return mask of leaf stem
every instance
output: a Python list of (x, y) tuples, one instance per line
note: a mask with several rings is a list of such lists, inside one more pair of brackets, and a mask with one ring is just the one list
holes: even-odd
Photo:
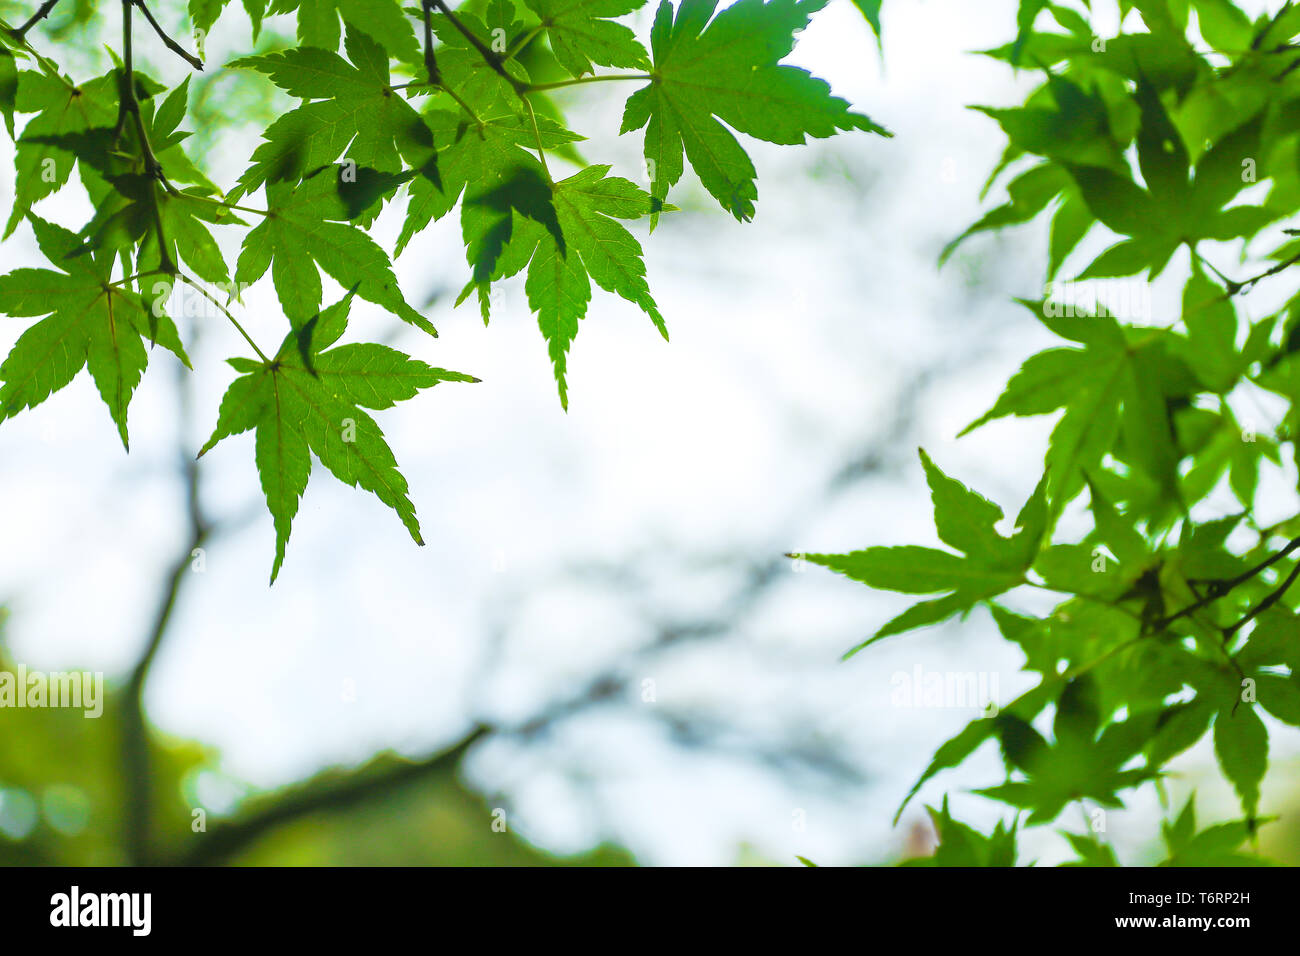
[(425, 81), (414, 81), (393, 85), (388, 88), (395, 91), (399, 90), (433, 86), (445, 93), (463, 109), (480, 128), (489, 121), (482, 120), (468, 103), (443, 80), (435, 82)]
[(109, 283), (108, 285), (125, 287), (131, 283), (136, 282), (141, 279), (154, 275), (165, 274), (162, 269), (153, 269), (141, 272), (118, 279)]
[(627, 80), (649, 81), (653, 79), (652, 74), (640, 73), (633, 74), (614, 74), (594, 75), (541, 84), (527, 84), (520, 91), (525, 94), (550, 90), (596, 82)]
[(506, 51), (503, 56), (503, 61), (510, 61), (515, 57), (537, 36), (546, 28), (539, 23), (514, 41)]
[(245, 206), (219, 199), (194, 193), (181, 191), (172, 191), (177, 198), (203, 202), (233, 210), (261, 216), (267, 216), (271, 214), (268, 210)]
[(176, 272), (177, 277), (193, 288), (223, 313), (254, 351), (260, 360), (265, 364), (270, 364), (270, 360), (230, 311), (196, 281), (182, 272)]
[(475, 124), (481, 128), (485, 125), (483, 120), (481, 120), (471, 106), (453, 89), (444, 82), (440, 82), (439, 87), (452, 99), (474, 120)]
[(527, 105), (536, 141), (538, 154), (540, 162), (549, 182), (553, 183), (545, 157), (545, 151), (532, 101), (523, 96), (523, 101)]

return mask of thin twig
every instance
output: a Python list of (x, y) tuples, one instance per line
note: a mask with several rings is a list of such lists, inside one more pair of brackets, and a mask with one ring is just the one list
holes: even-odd
[(165, 32), (155, 19), (143, 0), (131, 0), (139, 8), (156, 33), (163, 41), (166, 46), (197, 70), (201, 72), (204, 68), (203, 61), (187, 51), (169, 35)]
[(441, 74), (436, 62), (431, 21), (431, 0), (425, 0), (422, 4), (423, 22), (424, 60), (430, 84), (441, 85)]
[(10, 31), (12, 36), (19, 41), (23, 41), (27, 32), (35, 26), (38, 22), (47, 17), (60, 0), (45, 0), (38, 10), (25, 22), (20, 26)]
[(1275, 554), (1244, 572), (1230, 579), (1210, 583), (1206, 596), (1172, 614), (1158, 620), (1154, 626), (1156, 630), (1163, 630), (1175, 621), (1202, 608), (1207, 605), (1221, 599), (1240, 585), (1253, 578), (1272, 565), (1300, 547), (1300, 537), (1296, 537)]
[(431, 5), (437, 8), (470, 43), (492, 69), (500, 75), (519, 93), (522, 88), (522, 84), (512, 76), (505, 68), (501, 57), (487, 48), (479, 38), (454, 14), (443, 0), (424, 0), (426, 8)]
[[(134, 85), (132, 27), (131, 12), (136, 0), (122, 0), (123, 32), (123, 66), (117, 129), (119, 135), (128, 114), (133, 118), (147, 175), (156, 180), (166, 188), (171, 189), (164, 176), (162, 166), (153, 152), (141, 112)], [(169, 250), (159, 204), (155, 193), (151, 204), (159, 248), (159, 269), (172, 274), (177, 270)]]
[(1300, 575), (1300, 562), (1295, 567), (1279, 587), (1268, 594), (1257, 606), (1253, 608), (1238, 621), (1223, 630), (1225, 643), (1244, 625), (1278, 602)]
[(1215, 269), (1226, 285), (1227, 296), (1232, 296), (1244, 292), (1249, 292), (1252, 287), (1263, 280), (1273, 276), (1300, 262), (1300, 252), (1257, 275), (1242, 281), (1229, 280)]

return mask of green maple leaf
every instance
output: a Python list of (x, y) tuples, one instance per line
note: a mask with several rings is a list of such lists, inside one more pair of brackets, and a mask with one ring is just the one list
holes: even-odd
[[(76, 164), (77, 156), (51, 139), (98, 128), (112, 127), (118, 116), (118, 78), (110, 73), (77, 86), (44, 73), (23, 70), (18, 76), (15, 106), (17, 112), (37, 114), (27, 124), (16, 144), (14, 204), (4, 232), (4, 239), (11, 235), (36, 202), (56, 192), (66, 184)], [(158, 87), (152, 86), (145, 94), (153, 92)]]
[(1151, 563), (1152, 551), (1147, 541), (1126, 517), (1120, 514), (1095, 484), (1089, 481), (1090, 505), (1096, 528), (1097, 536), (1121, 565), (1133, 571), (1143, 571)]
[(1110, 315), (1063, 315), (1057, 304), (1023, 302), (1051, 331), (1084, 348), (1056, 348), (1035, 354), (1020, 367), (992, 408), (961, 431), (963, 435), (994, 419), (1008, 415), (1029, 416), (1065, 410), (1052, 433), (1046, 458), (1054, 507), (1061, 507), (1083, 487), (1084, 472), (1092, 470), (1106, 454), (1116, 451), (1116, 437), (1123, 439), (1122, 454), (1139, 466), (1166, 495), (1168, 506), (1179, 500), (1177, 466), (1180, 456), (1169, 421), (1167, 402), (1185, 387), (1185, 378), (1178, 374), (1182, 366), (1166, 350), (1167, 337), (1155, 330), (1124, 327)]
[(1065, 164), (1095, 218), (1117, 233), (1128, 237), (1105, 251), (1082, 273), (1083, 277), (1129, 276), (1148, 269), (1152, 278), (1158, 276), (1180, 245), (1194, 246), (1201, 240), (1226, 241), (1255, 233), (1278, 216), (1265, 206), (1238, 206), (1223, 208), (1248, 184), (1241, 167), (1244, 161), (1254, 162), (1260, 153), (1261, 116), (1250, 117), (1201, 156), (1193, 171), (1182, 135), (1171, 121), (1154, 86), (1141, 77), (1137, 86), (1137, 100), (1142, 114), (1137, 143), (1138, 159), (1146, 190), (1115, 169), (1072, 163)]
[(1125, 168), (1121, 146), (1113, 140), (1106, 100), (1101, 94), (1065, 77), (1049, 74), (1046, 84), (1033, 93), (1022, 107), (1007, 109), (988, 107), (974, 107), (999, 123), (1009, 140), (1011, 159), (1025, 152), (1044, 156), (1061, 164), (1070, 163), (1120, 170)]
[(1194, 259), (1194, 269), (1184, 289), (1182, 313), (1187, 335), (1185, 346), (1181, 346), (1180, 353), (1201, 382), (1210, 391), (1225, 394), (1232, 390), (1251, 362), (1251, 357), (1238, 351), (1236, 345), (1238, 321), (1234, 306), (1225, 289), (1205, 275), (1198, 262)]
[[(424, 177), (413, 179), (409, 186), (410, 202), (396, 249), (399, 254), (416, 234), (451, 210), (464, 193), (471, 206), (482, 204), (479, 199), (512, 178), (520, 170), (527, 170), (538, 180), (545, 178), (537, 158), (524, 148), (535, 145), (539, 134), (545, 148), (552, 149), (577, 141), (582, 138), (539, 115), (536, 134), (528, 117), (512, 112), (479, 125), (446, 110), (432, 110), (424, 117), (441, 146), (438, 156), (439, 180)], [(470, 262), (479, 276), (492, 272), (494, 263), (470, 257)], [(472, 224), (467, 233), (476, 234), (482, 230), (482, 224)]]
[(187, 8), (191, 23), (195, 31), (209, 32), (224, 10), (229, 0), (189, 0)]
[(1053, 821), (1070, 802), (1086, 798), (1107, 807), (1123, 807), (1117, 793), (1152, 778), (1156, 771), (1146, 768), (1120, 769), (1139, 753), (1156, 730), (1158, 711), (1146, 712), (1109, 724), (1101, 731), (1102, 715), (1098, 703), (1099, 691), (1094, 681), (1086, 675), (1067, 681), (1059, 699), (1053, 728), (1055, 741), (1050, 745), (1028, 722), (1013, 714), (1003, 714), (994, 719), (1007, 763), (1026, 778), (975, 791), (1029, 812), (1028, 825)]
[(396, 512), (416, 543), (424, 544), (407, 486), (379, 425), (362, 409), (383, 410), (442, 381), (477, 382), (472, 376), (436, 368), (379, 344), (348, 344), (329, 349), (345, 331), (352, 292), (286, 337), (276, 355), (266, 362), (232, 358), (229, 364), (244, 374), (232, 383), (221, 403), (217, 425), (199, 456), (227, 437), (255, 429), (255, 461), (276, 531), (276, 554), (271, 573), (273, 583), (282, 565), (291, 526), (310, 474), (312, 454), (343, 483), (370, 491)]
[[(231, 0), (188, 0), (188, 11), (194, 32), (198, 55), (202, 58), (204, 42), (207, 36)], [(267, 0), (242, 0), (242, 5), (251, 22), (252, 28), (252, 38), (255, 42), (259, 36), (263, 20), (267, 13)], [(298, 5), (296, 0), (288, 0), (289, 8), (278, 12), (287, 12)]]
[(945, 246), (940, 255), (940, 265), (946, 262), (961, 244), (970, 237), (984, 231), (997, 230), (1009, 225), (1026, 223), (1035, 218), (1069, 182), (1069, 177), (1061, 168), (1051, 163), (1044, 163), (1033, 167), (1008, 184), (1009, 201), (991, 210)]
[(1162, 836), (1169, 855), (1157, 865), (1169, 867), (1267, 866), (1271, 862), (1257, 855), (1240, 852), (1242, 845), (1254, 837), (1259, 823), (1268, 821), (1233, 821), (1209, 827), (1200, 832), (1196, 832), (1195, 797), (1194, 793), (1188, 800), (1184, 808), (1173, 821), (1165, 820), (1161, 823)]
[(1300, 619), (1292, 612), (1275, 606), (1262, 614), (1246, 642), (1234, 656), (1236, 667), (1232, 682), (1223, 689), (1234, 691), (1233, 704), (1222, 706), (1214, 721), (1214, 738), (1216, 754), (1226, 777), (1231, 781), (1249, 818), (1255, 818), (1259, 798), (1260, 784), (1267, 769), (1269, 733), (1256, 710), (1256, 705), (1284, 724), (1300, 728)]
[[(457, 98), (449, 98), (459, 106), (466, 103), (484, 123), (520, 104), (517, 91), (529, 80), (528, 72), (517, 57), (504, 60), (504, 37), (522, 32), (523, 24), (514, 18), (514, 6), (499, 0), (492, 0), (486, 9), (487, 22), (473, 13), (460, 10), (455, 13), (459, 26), (442, 14), (431, 16), (431, 27), (440, 44), (436, 50), (437, 64), (444, 88), (455, 92)], [(466, 35), (466, 30), (495, 58), (491, 63)]]
[(472, 268), (473, 277), (458, 301), (462, 301), (473, 287), (479, 289), (485, 323), (488, 318), (487, 287), (493, 277), (499, 273), (502, 255), (516, 232), (516, 223), (522, 224), (531, 220), (543, 226), (552, 236), (563, 254), (565, 247), (554, 203), (553, 191), (540, 164), (526, 157), (514, 169), (494, 169), (492, 178), (485, 182), (475, 183), (466, 191), (461, 210), (461, 223), (467, 258)]
[[(336, 51), (341, 38), (340, 17), (346, 26), (362, 28), (396, 58), (415, 67), (423, 61), (413, 22), (406, 14), (398, 0), (271, 0), (267, 13), (274, 15), (297, 11), (297, 36), (301, 46)], [(253, 16), (255, 24), (261, 19)], [(251, 0), (245, 0), (246, 8)]]
[(147, 364), (146, 342), (161, 344), (188, 366), (189, 362), (171, 319), (150, 307), (139, 294), (110, 282), (113, 255), (74, 255), (82, 245), (74, 234), (34, 216), (28, 216), (42, 252), (65, 271), (23, 268), (0, 277), (0, 312), (16, 317), (47, 316), (23, 333), (0, 368), (0, 421), (41, 402), (68, 384), (86, 366), (117, 427), (124, 446), (129, 448), (127, 417), (129, 402)]
[(740, 0), (714, 16), (718, 0), (683, 0), (675, 14), (669, 0), (661, 0), (651, 35), (654, 66), (650, 84), (633, 93), (626, 104), (621, 133), (647, 127), (644, 151), (652, 181), (651, 194), (662, 201), (683, 173), (683, 151), (706, 189), (740, 221), (752, 218), (757, 193), (754, 166), (742, 147), (722, 123), (742, 133), (777, 144), (804, 144), (808, 137), (826, 138), (842, 130), (858, 129), (888, 135), (885, 130), (866, 117), (850, 111), (848, 103), (831, 95), (829, 85), (804, 70), (779, 63), (793, 49), (794, 35), (827, 0)]
[(649, 57), (629, 27), (615, 23), (610, 19), (631, 13), (644, 5), (645, 0), (525, 0), (526, 7), (537, 15), (549, 38), (553, 52), (563, 67), (576, 77), (594, 71), (594, 65), (613, 67), (644, 68), (649, 67)]
[(1014, 823), (1009, 829), (999, 820), (991, 834), (986, 835), (951, 817), (946, 794), (941, 808), (926, 807), (939, 842), (932, 856), (905, 860), (899, 865), (911, 867), (1010, 867), (1015, 865), (1017, 828)]
[(608, 176), (609, 166), (592, 166), (554, 185), (549, 194), (556, 213), (557, 233), (537, 219), (523, 219), (515, 228), (492, 278), (508, 277), (528, 267), (525, 290), (549, 349), (562, 405), (567, 409), (567, 353), (591, 301), (591, 281), (635, 304), (645, 311), (666, 340), (668, 331), (648, 288), (641, 246), (618, 219), (636, 219), (657, 208), (650, 196), (628, 180)]
[(0, 39), (0, 117), (3, 117), (6, 130), (12, 139), (15, 135), (14, 118), (19, 80), (19, 72), (16, 53)]
[(1198, 27), (1202, 35), (1214, 49), (1231, 53), (1249, 48), (1254, 32), (1249, 16), (1230, 0), (1192, 0), (1197, 14)]
[(381, 306), (404, 320), (435, 336), (433, 325), (403, 299), (386, 253), (362, 230), (345, 221), (349, 211), (339, 192), (336, 172), (331, 169), (312, 177), (295, 188), (287, 183), (267, 183), (267, 215), (245, 238), (237, 263), (235, 278), (236, 283), (254, 282), (269, 270), (284, 312), (296, 328), (319, 311), (323, 296), (320, 269), (346, 288), (355, 288), (358, 296)]
[(883, 0), (853, 0), (871, 27), (876, 36), (878, 45), (882, 44), (883, 37), (881, 26), (880, 17)]
[(1063, 834), (1079, 856), (1078, 860), (1061, 863), (1065, 867), (1116, 867), (1120, 865), (1113, 849), (1109, 846), (1100, 842), (1095, 834), (1083, 835), (1068, 833)]
[[(190, 135), (177, 129), (187, 106), (189, 83), (188, 77), (157, 106), (152, 97), (140, 103), (140, 113), (156, 158), (168, 171), (168, 183), (194, 183), (184, 189), (165, 189), (156, 176), (145, 169), (133, 124), (124, 128), (96, 127), (53, 134), (28, 134), (31, 144), (56, 147), (78, 157), (81, 179), (97, 211), (80, 233), (85, 241), (83, 252), (101, 249), (129, 251), (140, 245), (137, 258), (141, 271), (159, 269), (170, 274), (176, 262), (183, 260), (202, 278), (215, 282), (230, 281), (222, 255), (205, 223), (243, 223), (215, 198), (216, 188), (190, 161), (180, 144)], [(161, 221), (167, 244), (166, 257), (159, 257), (157, 224)], [(138, 85), (148, 88), (148, 80), (138, 80)]]
[(1024, 583), (1024, 572), (1032, 565), (1047, 530), (1046, 476), (1038, 485), (1017, 517), (1017, 533), (1007, 538), (993, 528), (1004, 515), (999, 507), (943, 473), (922, 450), (921, 457), (931, 489), (937, 531), (941, 541), (964, 554), (920, 546), (873, 547), (845, 554), (805, 554), (800, 556), (875, 588), (913, 594), (945, 593), (942, 597), (918, 603), (882, 626), (875, 634), (850, 650), (846, 658), (882, 638), (966, 613), (976, 605)]
[(1260, 794), (1260, 784), (1267, 770), (1269, 734), (1253, 705), (1223, 707), (1214, 720), (1214, 744), (1219, 766), (1236, 791), (1248, 818), (1253, 819), (1256, 815)]
[(387, 53), (372, 38), (350, 24), (345, 43), (350, 62), (332, 50), (300, 47), (273, 54), (240, 58), (228, 65), (265, 73), (278, 87), (293, 96), (311, 101), (283, 115), (268, 127), (250, 165), (239, 180), (240, 191), (251, 191), (266, 183), (299, 179), (345, 155), (354, 165), (391, 173), (401, 172), (405, 163), (437, 181), (434, 136), (415, 110), (391, 85)]
[[(925, 783), (942, 771), (956, 767), (998, 733), (1000, 725), (997, 717), (980, 717), (971, 721), (963, 730), (940, 746), (923, 772), (907, 793), (894, 815), (893, 824), (897, 824), (903, 812)], [(1026, 722), (1031, 721), (1052, 701), (1055, 687), (1054, 674), (1001, 709), (1000, 715), (1013, 715)]]

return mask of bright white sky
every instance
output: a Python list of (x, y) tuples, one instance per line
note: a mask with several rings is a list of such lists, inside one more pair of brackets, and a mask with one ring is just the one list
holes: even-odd
[[(646, 242), (650, 281), (673, 337), (666, 345), (636, 309), (599, 291), (570, 357), (570, 413), (561, 412), (542, 340), (517, 288), (509, 289), (487, 330), (470, 306), (449, 310), (466, 273), (454, 216), (418, 238), (398, 261), (399, 280), (414, 304), (434, 293), (438, 341), (403, 335), (401, 345), (429, 362), (481, 376), (481, 386), (444, 386), (379, 417), (411, 486), (429, 547), (416, 549), (391, 511), (317, 470), (301, 507), (280, 581), (266, 588), (274, 541), (252, 466), (252, 436), (229, 440), (204, 460), (205, 492), (218, 516), (262, 512), (238, 534), (210, 545), (205, 572), (190, 584), (147, 700), (152, 718), (167, 731), (215, 744), (229, 777), (268, 787), (391, 746), (417, 754), (461, 733), (469, 707), (500, 721), (524, 718), (647, 639), (645, 605), (666, 613), (721, 607), (735, 576), (714, 560), (934, 540), (915, 446), (1014, 513), (1035, 482), (1048, 422), (1001, 423), (955, 443), (953, 435), (993, 399), (1008, 374), (1048, 337), (1008, 299), (1040, 288), (1045, 231), (1039, 226), (975, 244), (939, 273), (937, 251), (979, 214), (978, 192), (1003, 143), (994, 124), (965, 105), (1014, 103), (1018, 87), (1007, 68), (966, 52), (1005, 43), (1014, 29), (1012, 0), (891, 0), (884, 9), (885, 60), (850, 0), (832, 0), (804, 35), (794, 60), (828, 79), (837, 93), (898, 134), (892, 142), (856, 134), (798, 149), (753, 147), (761, 191), (756, 222), (740, 226), (685, 184), (674, 198), (682, 207)], [(550, 847), (576, 849), (603, 835), (625, 842), (648, 863), (731, 863), (742, 841), (779, 861), (799, 853), (830, 864), (895, 854), (921, 804), (893, 831), (891, 813), (936, 746), (968, 721), (970, 711), (890, 707), (891, 675), (917, 668), (992, 674), (1005, 702), (1026, 685), (1014, 654), (993, 640), (986, 615), (885, 644), (842, 665), (836, 656), (904, 605), (823, 573), (794, 571), (727, 639), (644, 666), (659, 700), (598, 713), (544, 748), (486, 747), (470, 765), (475, 783), (506, 796), (526, 834)], [(125, 456), (88, 377), (0, 428), (0, 594), (14, 610), (9, 640), (30, 667), (90, 667), (121, 675), (138, 649), (163, 567), (180, 537), (172, 364), (157, 354), (131, 408), (132, 454)], [(750, 729), (790, 725), (838, 742), (871, 782), (846, 794), (739, 761), (680, 752), (637, 707), (674, 706), (721, 714)], [(589, 157), (635, 179), (639, 138), (611, 139), (623, 98), (607, 83), (574, 95)], [(219, 360), (244, 351), (225, 325), (209, 322), (195, 349), (203, 437), (232, 374)], [(835, 467), (876, 445), (887, 472), (854, 494), (824, 503), (821, 488)], [(277, 342), (284, 328), (268, 280), (254, 289), (241, 316), (260, 343)], [(633, 599), (573, 570), (596, 564), (634, 571), (652, 584)], [(256, 140), (232, 136), (205, 159), (228, 186)], [(989, 759), (923, 793), (994, 783), (998, 761)], [(236, 10), (208, 47), (217, 63), (247, 34)], [(0, 251), (6, 269), (35, 261), (26, 233)], [(85, 209), (60, 197), (40, 210), (74, 227)], [(995, 805), (959, 796), (956, 808), (975, 822), (992, 822)], [(373, 307), (357, 305), (353, 330), (391, 328)], [(372, 231), (390, 250), (401, 220), (394, 209)], [(1132, 831), (1148, 831), (1151, 806), (1140, 801)], [(12, 173), (0, 172), (0, 207), (12, 201)], [(0, 324), (5, 348), (22, 326)], [(11, 169), (8, 141), (0, 145), (0, 169)], [(1043, 836), (1044, 861), (1061, 848)]]

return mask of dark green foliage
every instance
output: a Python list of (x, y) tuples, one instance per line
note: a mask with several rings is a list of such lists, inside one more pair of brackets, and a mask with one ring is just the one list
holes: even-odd
[[(41, 402), (88, 366), (125, 444), (129, 401), (147, 365), (146, 343), (163, 345), (188, 365), (180, 333), (164, 310), (173, 290), (202, 299), (231, 323), (257, 357), (231, 359), (236, 371), (208, 449), (226, 435), (255, 431), (255, 460), (276, 529), (275, 578), (314, 456), (341, 480), (371, 491), (396, 511), (417, 542), (421, 540), (407, 486), (378, 427), (362, 408), (383, 409), (441, 381), (477, 382), (371, 343), (329, 347), (342, 332), (353, 295), (434, 336), (434, 325), (402, 294), (389, 254), (367, 235), (379, 212), (404, 189), (410, 203), (394, 254), (421, 255), (413, 240), (458, 205), (469, 276), (462, 299), (475, 292), (486, 321), (492, 283), (524, 273), (524, 289), (544, 338), (566, 409), (568, 350), (593, 301), (593, 284), (638, 305), (665, 339), (668, 331), (650, 290), (640, 243), (626, 225), (668, 212), (667, 191), (684, 173), (682, 152), (724, 208), (747, 220), (754, 212), (756, 170), (738, 142), (718, 121), (773, 143), (794, 144), (848, 129), (884, 132), (806, 71), (779, 63), (824, 0), (745, 0), (715, 15), (715, 0), (686, 0), (674, 22), (671, 4), (660, 5), (648, 50), (621, 18), (645, 6), (645, 0), (474, 0), (459, 11), (437, 0), (407, 8), (398, 0), (242, 0), (253, 43), (266, 30), (273, 49), (235, 58), (223, 68), (229, 102), (249, 93), (275, 98), (276, 114), (231, 191), (223, 193), (184, 144), (197, 117), (214, 114), (196, 102), (188, 78), (170, 89), (137, 68), (144, 50), (201, 67), (201, 60), (150, 20), (146, 2), (111, 10), (127, 22), (109, 72), (89, 80), (75, 80), (58, 65), (60, 49), (41, 38), (42, 16), (0, 24), (0, 115), (16, 144), (16, 189), (4, 236), (29, 219), (52, 269), (20, 269), (0, 277), (0, 314), (38, 319), (0, 367), (0, 420)], [(602, 80), (598, 90), (618, 94), (613, 79), (639, 85), (627, 102), (624, 130), (647, 126), (648, 189), (578, 154), (555, 91)], [(244, 288), (269, 274), (286, 321), (285, 341), (271, 353), (261, 350), (232, 313)], [(76, 234), (32, 216), (32, 206), (72, 182), (76, 172), (97, 212)], [(188, 19), (200, 38), (226, 13), (228, 0), (188, 0)], [(244, 231), (233, 273), (213, 235), (231, 227)], [(348, 296), (323, 312), (329, 278)], [(287, 26), (298, 41), (283, 48), (278, 28)]]
[[(1196, 831), (1191, 803), (1163, 828), (1169, 865), (1236, 865), (1262, 862), (1253, 848), (1272, 734), (1300, 724), (1300, 620), (1296, 612), (1300, 518), (1292, 487), (1284, 521), (1257, 519), (1260, 479), (1295, 462), (1300, 370), (1296, 357), (1300, 248), (1293, 225), (1300, 208), (1297, 107), (1300, 102), (1300, 7), (1286, 2), (1254, 22), (1229, 0), (1120, 0), (1121, 35), (1093, 36), (1095, 4), (1022, 0), (1012, 42), (984, 54), (1043, 78), (1021, 106), (979, 108), (999, 125), (1009, 142), (989, 185), (1006, 175), (1008, 197), (943, 250), (945, 260), (977, 234), (1050, 217), (1045, 292), (1022, 302), (1061, 343), (1026, 359), (997, 399), (962, 434), (1007, 416), (1055, 416), (1036, 490), (1010, 538), (996, 532), (1002, 510), (923, 460), (939, 539), (952, 551), (904, 544), (808, 558), (876, 588), (941, 597), (921, 602), (887, 623), (867, 642), (987, 607), (1004, 637), (1020, 648), (1035, 686), (995, 715), (978, 718), (940, 748), (903, 805), (930, 779), (996, 739), (1008, 777), (977, 792), (1012, 806), (1025, 826), (1057, 822), (1068, 805), (1119, 810), (1134, 787), (1159, 786), (1167, 763), (1209, 735), (1219, 767), (1239, 798), (1245, 819)], [(986, 837), (950, 820), (946, 806), (934, 819), (941, 839), (935, 860), (990, 866), (990, 847), (1010, 841), (1015, 828)], [(1078, 280), (1107, 280), (1130, 295), (1121, 309), (1072, 299)], [(1100, 836), (1061, 831), (1083, 866), (1118, 864)], [(1291, 296), (1276, 313), (1247, 317), (1240, 296), (1266, 282)], [(1181, 282), (1181, 308), (1151, 313), (1147, 282)], [(1026, 587), (1055, 592), (1060, 603), (1044, 616), (1016, 611)], [(1090, 233), (1109, 236), (1109, 246), (1089, 263), (1071, 254)], [(1259, 422), (1261, 388), (1291, 403), (1276, 419)], [(1065, 535), (1056, 526), (1071, 503), (1091, 526)], [(1274, 265), (1243, 275), (1244, 244)]]

